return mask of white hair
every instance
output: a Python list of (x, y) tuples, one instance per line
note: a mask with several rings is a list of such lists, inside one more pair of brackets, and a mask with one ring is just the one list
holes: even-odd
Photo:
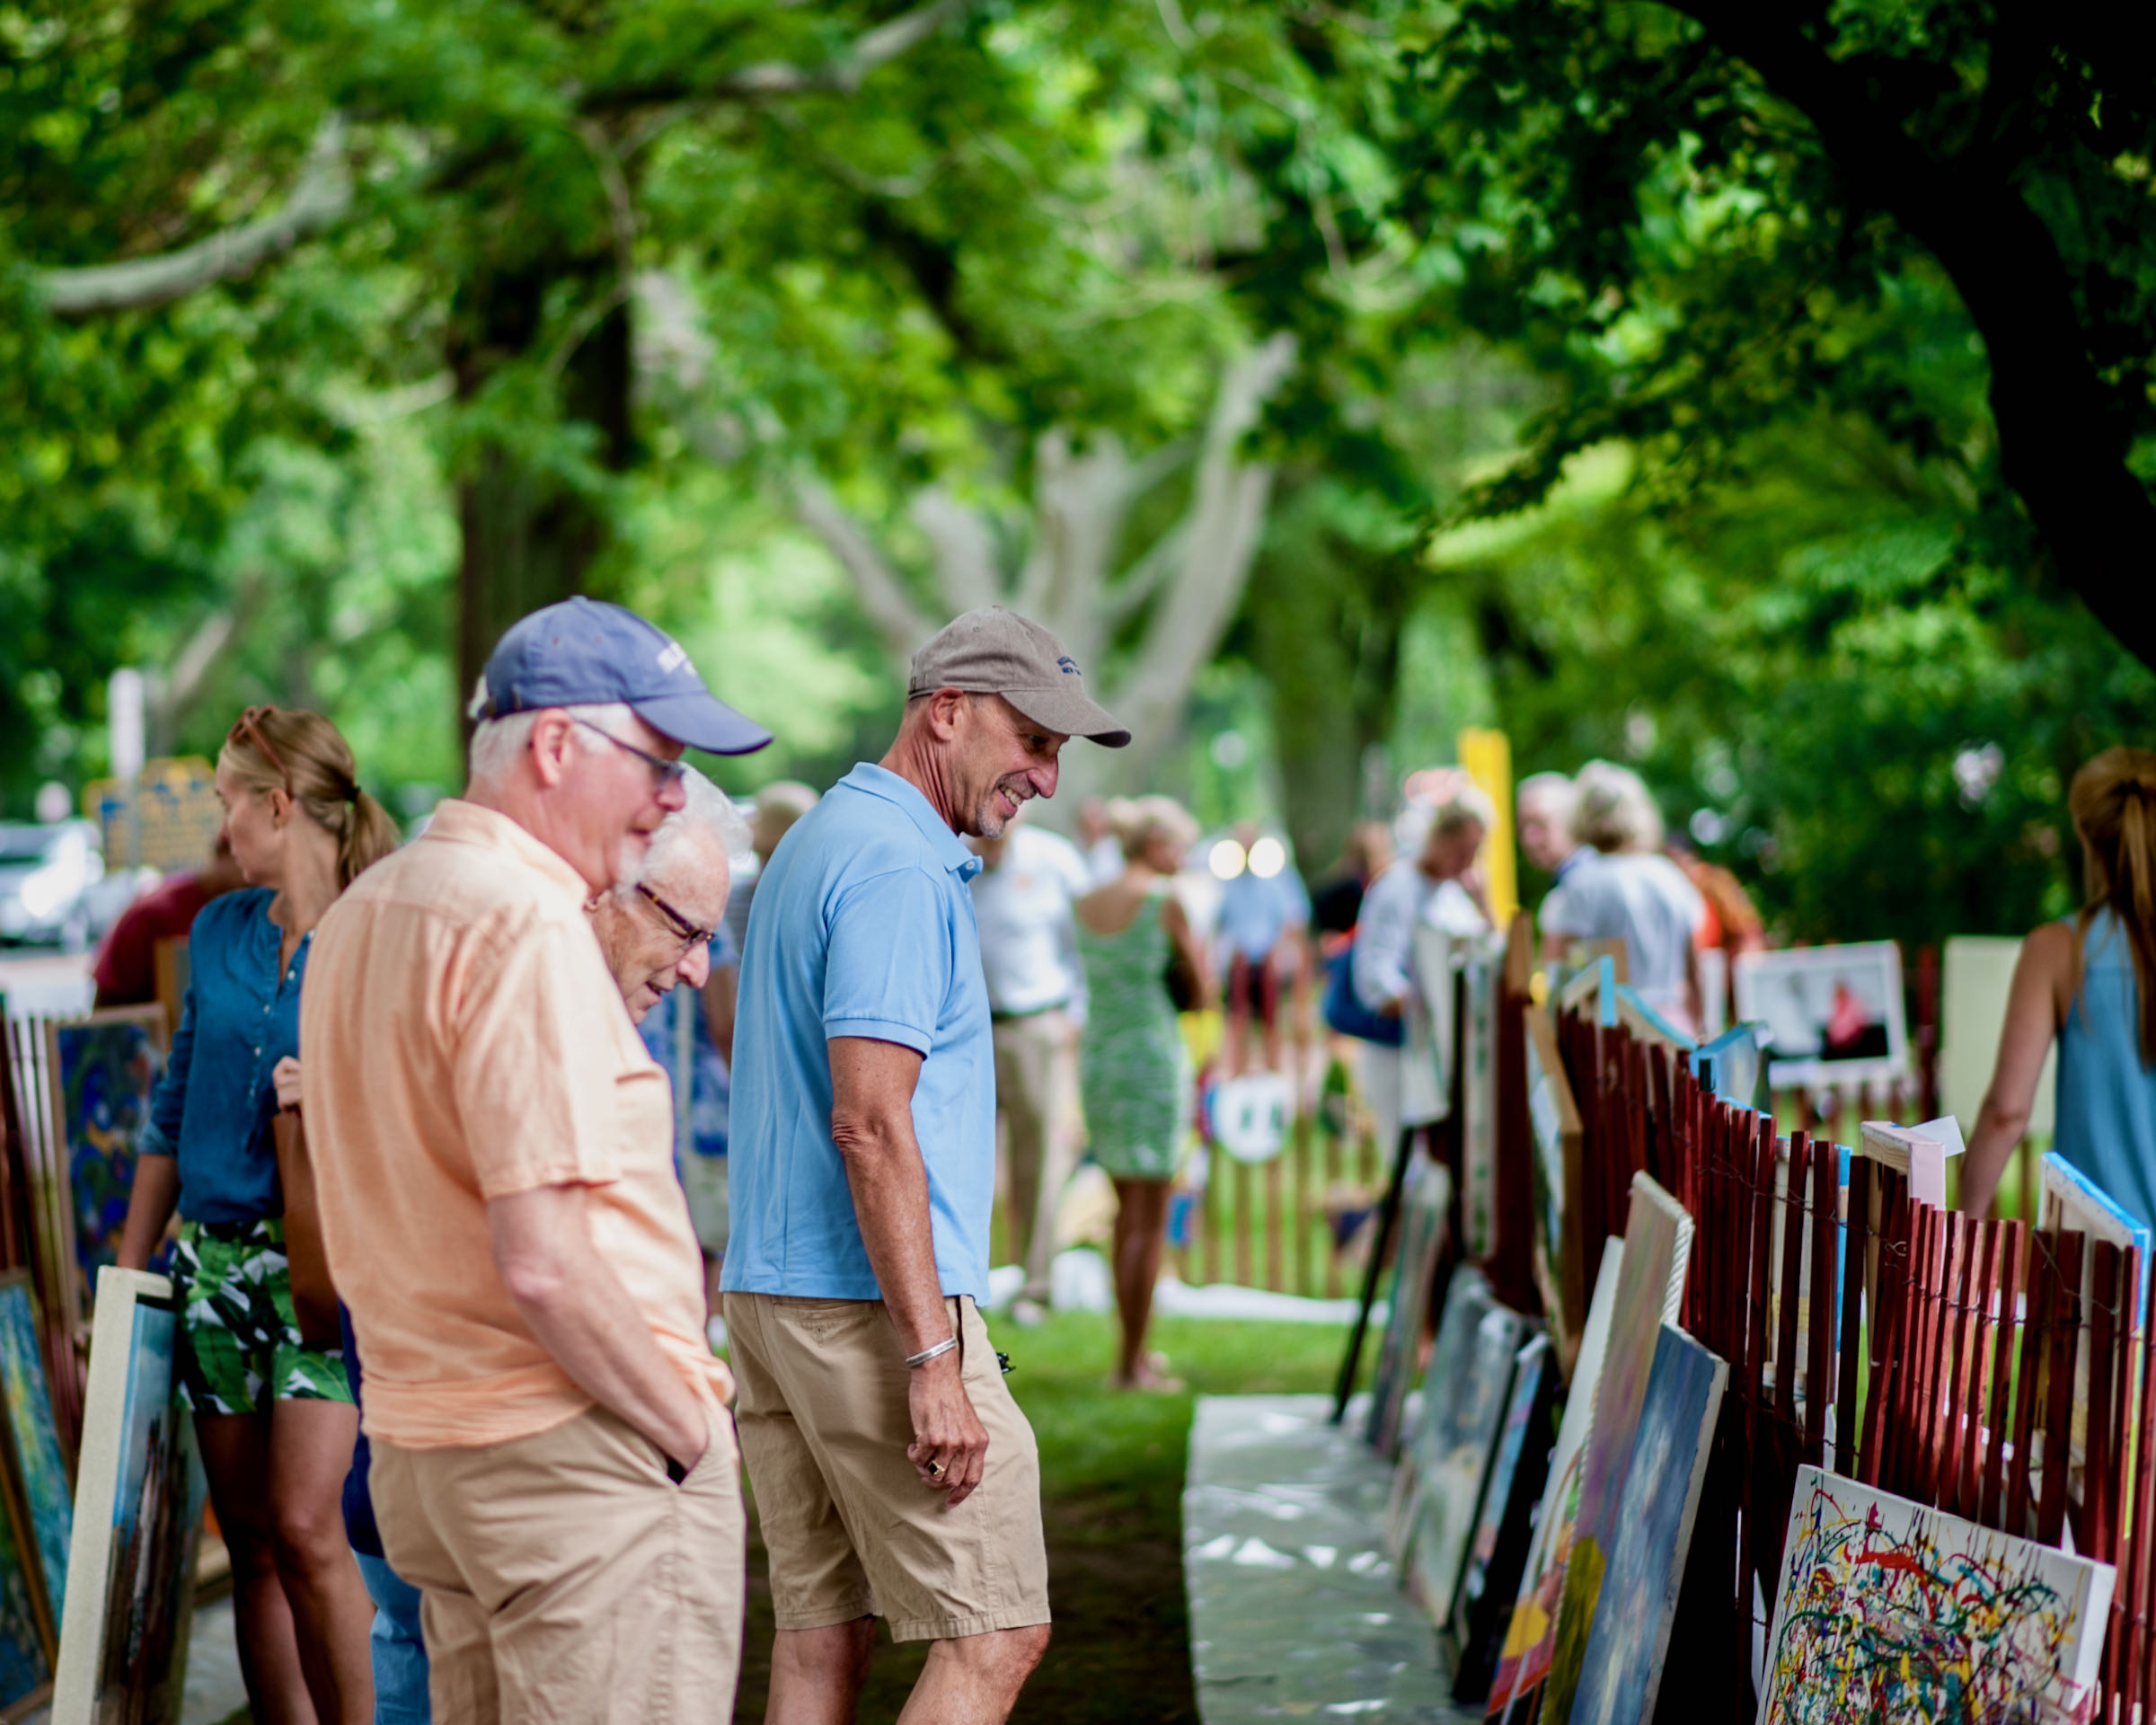
[[(499, 785), (508, 778), (530, 741), (538, 712), (527, 711), (490, 719), (482, 717), (489, 699), (482, 676), (466, 709), (467, 715), (477, 721), (468, 749), (468, 782), (473, 785)], [(611, 703), (566, 706), (561, 709), (573, 718), (617, 735), (623, 721), (634, 719), (633, 711), (624, 703)], [(599, 747), (598, 743), (579, 741), (578, 747)], [(581, 736), (573, 727), (572, 735)]]
[(1429, 823), (1428, 833), (1454, 834), (1471, 825), (1478, 826), (1487, 834), (1496, 827), (1496, 811), (1491, 800), (1479, 786), (1468, 784), (1461, 787), (1436, 809)]
[(1538, 802), (1552, 820), (1560, 825), (1568, 825), (1577, 800), (1577, 791), (1572, 779), (1560, 772), (1546, 771), (1529, 775), (1519, 782), (1515, 794), (1516, 805), (1523, 809)]
[(1664, 834), (1663, 819), (1658, 805), (1638, 774), (1615, 763), (1591, 760), (1577, 774), (1578, 800), (1573, 821), (1575, 837), (1605, 853), (1650, 853), (1660, 849)]
[[(698, 838), (715, 842), (737, 871), (752, 851), (750, 828), (728, 797), (697, 769), (685, 768), (682, 785), (686, 798), (683, 808), (669, 814), (651, 836), (637, 880), (658, 886), (684, 859), (684, 852)], [(634, 890), (635, 882), (623, 882), (616, 890), (624, 895)]]

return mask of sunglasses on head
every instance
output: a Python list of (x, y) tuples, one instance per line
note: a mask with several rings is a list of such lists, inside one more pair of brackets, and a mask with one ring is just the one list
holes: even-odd
[(254, 748), (278, 774), (287, 796), (294, 795), (291, 775), (281, 756), (262, 731), (260, 721), (278, 712), (274, 705), (264, 704), (245, 708), (228, 733), (226, 743), (245, 743)]

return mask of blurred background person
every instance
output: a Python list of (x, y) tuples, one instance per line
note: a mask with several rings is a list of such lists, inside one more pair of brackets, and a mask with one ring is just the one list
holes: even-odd
[[(1465, 936), (1489, 929), (1489, 920), (1472, 872), (1482, 844), (1494, 824), (1494, 810), (1483, 792), (1467, 784), (1427, 816), (1427, 828), (1412, 855), (1403, 855), (1374, 881), (1364, 898), (1353, 950), (1351, 978), (1356, 1000), (1378, 1019), (1399, 1022), (1408, 1019), (1417, 982), (1413, 963), (1414, 929), (1422, 923)], [(1402, 1119), (1402, 1046), (1365, 1039), (1361, 1046), (1363, 1093), (1375, 1120), (1381, 1151), (1387, 1159), (1396, 1154), (1401, 1131), (1427, 1123), (1422, 1119)]]
[(2057, 1045), (2055, 1151), (2144, 1225), (2156, 1225), (2156, 752), (2121, 747), (2097, 755), (2077, 773), (2069, 789), (2068, 808), (2083, 848), (2085, 898), (2077, 916), (2043, 924), (2027, 936), (2014, 974), (1993, 1078), (1968, 1146), (1961, 1191), (1963, 1208), (1975, 1216), (1988, 1213), (2007, 1160), (2025, 1133), (2041, 1071), (2054, 1038)]
[(1280, 1011), (1283, 995), (1295, 992), (1310, 970), (1304, 954), (1311, 908), (1307, 891), (1279, 839), (1263, 836), (1254, 822), (1237, 823), (1232, 835), (1242, 865), (1221, 882), (1212, 943), (1224, 1007), (1222, 1076), (1232, 1077), (1256, 1067), (1285, 1073)]
[(1148, 795), (1125, 806), (1119, 839), (1126, 863), (1118, 877), (1082, 898), (1075, 908), (1087, 993), (1087, 1018), (1080, 1048), (1081, 1086), (1091, 1156), (1112, 1179), (1119, 1200), (1111, 1251), (1122, 1342), (1112, 1382), (1120, 1389), (1166, 1391), (1180, 1387), (1144, 1345), (1164, 1241), (1170, 1190), (1181, 1160), (1191, 1090), (1188, 1059), (1166, 978), (1171, 960), (1197, 980), (1203, 1005), (1208, 970), (1199, 940), (1171, 886), (1198, 832), (1195, 820), (1170, 798)]
[(724, 926), (733, 857), (751, 854), (751, 830), (720, 791), (692, 767), (684, 774), (685, 807), (664, 820), (652, 837), (637, 880), (599, 898), (591, 909), (594, 932), (646, 1048), (667, 1075), (675, 1103), (675, 1159), (704, 1263), (708, 1331), (714, 1346), (723, 1345), (716, 1284), (730, 1228), (727, 1162), (731, 1074), (713, 1029), (710, 984), (722, 959), (738, 968)]
[(231, 1555), (239, 1653), (252, 1708), (257, 1720), (366, 1725), (375, 1712), (368, 1632), (376, 1612), (343, 1527), (341, 1495), (359, 1424), (340, 1352), (309, 1346), (299, 1331), (286, 1250), (285, 1203), (271, 1128), (281, 1101), (296, 1100), (299, 1000), (314, 929), (354, 877), (397, 845), (397, 829), (378, 803), (359, 788), (351, 751), (331, 721), (316, 712), (250, 707), (230, 730), (215, 769), (225, 836), (247, 888), (211, 900), (194, 919), (183, 1019), (151, 1104), (118, 1260), (122, 1268), (146, 1269), (176, 1208), (181, 1222), (172, 1269), (182, 1304), (179, 1396), (191, 1410), (217, 1522)]
[(1102, 885), (1119, 877), (1126, 862), (1119, 836), (1120, 823), (1129, 818), (1130, 800), (1119, 798), (1105, 800), (1096, 796), (1084, 799), (1078, 807), (1078, 845), (1094, 885)]
[(1021, 1324), (1038, 1323), (1050, 1294), (1056, 1207), (1078, 1156), (1076, 1027), (1084, 1021), (1084, 984), (1073, 907), (1093, 886), (1085, 861), (1070, 841), (1035, 825), (1023, 804), (998, 837), (968, 841), (985, 865), (970, 884), (992, 1017), (999, 1136), (998, 1190), (1004, 1196), (1008, 1249), (1027, 1276), (1011, 1314)]
[(1665, 833), (1660, 809), (1638, 774), (1611, 763), (1595, 760), (1583, 768), (1575, 782), (1574, 836), (1594, 852), (1568, 865), (1560, 899), (1544, 911), (1546, 938), (1560, 942), (1621, 939), (1625, 947), (1629, 984), (1649, 1008), (1685, 1034), (1696, 1032), (1701, 1018), (1693, 937), (1706, 914), (1705, 901), (1677, 865), (1661, 852)]
[(93, 961), (94, 1008), (151, 1004), (157, 1000), (156, 947), (165, 940), (187, 938), (201, 909), (212, 900), (246, 884), (232, 853), (228, 835), (221, 826), (208, 858), (199, 870), (177, 871), (129, 905), (107, 933)]
[(1382, 821), (1356, 822), (1345, 838), (1339, 858), (1312, 894), (1311, 928), (1319, 940), (1326, 943), (1329, 957), (1339, 938), (1352, 934), (1369, 884), (1391, 864), (1394, 854), (1392, 829)]
[[(750, 909), (760, 877), (786, 832), (819, 801), (819, 793), (811, 787), (795, 781), (776, 781), (757, 792), (748, 823), (754, 862), (753, 867), (742, 870), (733, 883), (724, 924), (731, 953), (738, 954), (744, 948)], [(728, 966), (730, 985), (734, 966)], [(730, 1004), (726, 1013), (730, 1022)]]
[(1593, 850), (1575, 838), (1572, 821), (1577, 796), (1572, 779), (1559, 772), (1542, 772), (1521, 780), (1515, 795), (1519, 849), (1530, 865), (1551, 878), (1551, 885), (1538, 908), (1536, 925), (1547, 943), (1551, 916), (1561, 905), (1565, 877)]

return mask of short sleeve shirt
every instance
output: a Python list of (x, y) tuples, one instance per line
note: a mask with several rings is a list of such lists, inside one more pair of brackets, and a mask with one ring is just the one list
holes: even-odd
[(896, 1042), (923, 1056), (911, 1110), (927, 1177), (935, 1259), (943, 1293), (985, 1303), (994, 1169), (994, 1085), (991, 1017), (968, 881), (982, 866), (911, 783), (877, 765), (861, 764), (787, 833), (760, 878), (747, 928), (738, 995), (729, 1142), (731, 1229), (721, 1283), (728, 1291), (853, 1300), (882, 1298), (862, 1238), (844, 1169), (830, 1132), (833, 1091), (827, 1041), (839, 1037)]
[(299, 1012), (304, 1110), (331, 1267), (367, 1358), (366, 1430), (409, 1448), (496, 1445), (550, 1429), (592, 1405), (526, 1323), (494, 1264), (488, 1202), (550, 1186), (583, 1186), (594, 1252), (615, 1274), (659, 1347), (698, 1394), (722, 1400), (731, 1383), (705, 1340), (702, 1260), (675, 1166), (669, 1084), (638, 1038), (582, 908), (588, 889), (567, 862), (500, 813), (455, 799), (441, 804), (424, 836), (361, 874), (319, 924)]

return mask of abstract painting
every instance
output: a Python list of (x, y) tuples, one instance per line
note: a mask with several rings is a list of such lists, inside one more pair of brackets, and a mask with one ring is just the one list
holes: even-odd
[(173, 1397), (178, 1311), (168, 1278), (107, 1267), (99, 1276), (69, 1574), (51, 1716), (53, 1725), (177, 1725), (182, 1697), (197, 1541), (207, 1492), (191, 1419)]
[(1798, 1473), (1767, 1652), (1763, 1725), (1916, 1725), (1917, 1721), (1970, 1720), (2037, 1725), (2086, 1717), (2092, 1700), (2116, 1572), (2107, 1566), (1990, 1529), (1807, 1465)]
[(1569, 1717), (1582, 1725), (1631, 1725), (1652, 1718), (1727, 1374), (1727, 1364), (1671, 1324), (1660, 1331), (1617, 1517), (1617, 1524), (1582, 1662), (1581, 1676)]
[(1508, 1712), (1515, 1695), (1532, 1695), (1545, 1676), (1573, 1517), (1577, 1508), (1580, 1457), (1589, 1431), (1597, 1386), (1604, 1361), (1621, 1269), (1623, 1242), (1612, 1239), (1605, 1245), (1582, 1340), (1497, 1674), (1489, 1691), (1488, 1711), (1493, 1717)]
[(1577, 1513), (1558, 1541), (1568, 1552), (1549, 1659), (1546, 1693), (1540, 1718), (1548, 1725), (1565, 1725), (1617, 1526), (1617, 1516), (1661, 1327), (1677, 1318), (1690, 1253), (1692, 1223), (1688, 1214), (1656, 1182), (1643, 1172), (1635, 1176), (1610, 1339), (1596, 1391), (1595, 1415), (1582, 1455)]
[(1548, 1473), (1551, 1417), (1555, 1405), (1557, 1373), (1548, 1336), (1538, 1334), (1530, 1338), (1515, 1359), (1512, 1390), (1457, 1593), (1451, 1625), (1455, 1650), (1454, 1699), (1478, 1705), (1486, 1699), (1500, 1658), (1512, 1603), (1533, 1532), (1534, 1515)]
[(26, 1272), (13, 1271), (0, 1276), (0, 1425), (4, 1427), (5, 1450), (27, 1517), (33, 1567), (50, 1605), (50, 1623), (57, 1628), (65, 1596), (72, 1526), (72, 1493), (57, 1436), (45, 1373), (35, 1311)]
[(1527, 1319), (1498, 1305), (1480, 1274), (1464, 1270), (1455, 1277), (1443, 1327), (1458, 1339), (1453, 1347), (1436, 1350), (1424, 1387), (1422, 1418), (1414, 1438), (1417, 1495), (1405, 1570), (1409, 1586), (1435, 1624), (1450, 1619), (1510, 1392), (1515, 1361), (1524, 1340)]
[(1399, 1449), (1402, 1414), (1423, 1338), (1425, 1319), (1431, 1304), (1436, 1268), (1442, 1254), (1452, 1190), (1449, 1173), (1416, 1146), (1403, 1185), (1402, 1215), (1390, 1306), (1374, 1372), (1366, 1438), (1381, 1455), (1390, 1459)]
[(0, 1709), (11, 1708), (31, 1697), (49, 1681), (51, 1671), (46, 1632), (42, 1629), (35, 1581), (15, 1517), (0, 1507)]
[(114, 1262), (132, 1186), (137, 1143), (147, 1120), (150, 1096), (163, 1066), (164, 1016), (162, 1006), (110, 1010), (82, 1019), (56, 1021), (48, 1027), (53, 1091), (55, 1143), (63, 1144), (75, 1251), (85, 1293), (101, 1266)]

